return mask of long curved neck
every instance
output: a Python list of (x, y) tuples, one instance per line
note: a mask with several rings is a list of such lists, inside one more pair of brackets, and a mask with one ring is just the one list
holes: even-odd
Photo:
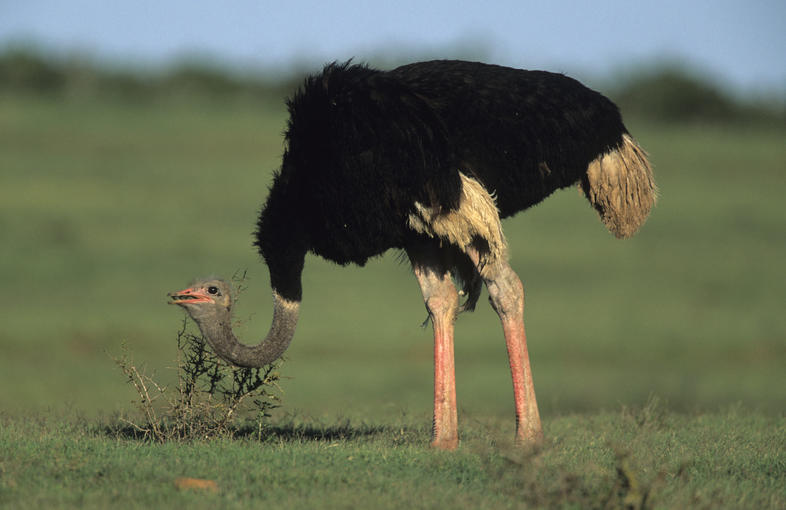
[(238, 366), (255, 368), (267, 365), (279, 358), (288, 347), (293, 337), (299, 314), (300, 301), (289, 300), (281, 296), (274, 290), (273, 295), (274, 312), (271, 327), (265, 339), (257, 345), (251, 346), (241, 343), (233, 333), (229, 313), (217, 320), (197, 321), (201, 331), (213, 348), (216, 354), (223, 359)]

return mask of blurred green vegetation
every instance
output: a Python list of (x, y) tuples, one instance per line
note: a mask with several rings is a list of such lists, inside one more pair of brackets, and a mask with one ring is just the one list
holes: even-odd
[[(187, 59), (172, 67), (158, 71), (100, 65), (85, 57), (55, 58), (25, 47), (13, 48), (0, 52), (0, 91), (62, 97), (102, 98), (135, 103), (144, 102), (169, 101), (175, 98), (196, 98), (226, 101), (246, 98), (261, 102), (279, 102), (300, 83), (305, 71), (278, 72), (273, 74), (233, 72), (212, 61), (197, 58)], [(617, 102), (626, 115), (659, 122), (694, 122), (762, 124), (786, 127), (786, 90), (760, 97), (742, 98), (728, 92), (719, 85), (677, 62), (663, 62), (620, 75), (603, 87), (604, 91)], [(382, 59), (383, 67), (390, 67), (395, 60)]]
[(780, 98), (774, 94), (748, 98), (736, 96), (724, 90), (722, 86), (679, 63), (666, 62), (628, 74), (620, 83), (612, 87), (610, 94), (626, 115), (658, 122), (679, 123), (710, 123), (721, 124), (786, 126), (786, 90), (782, 91)]
[(251, 99), (261, 102), (269, 101), (280, 102), (301, 80), (300, 75), (282, 76), (277, 75), (270, 79), (257, 75), (243, 75), (226, 70), (208, 61), (196, 58), (183, 61), (173, 67), (160, 71), (130, 67), (100, 65), (87, 58), (76, 56), (65, 58), (51, 57), (36, 51), (24, 47), (7, 49), (0, 53), (0, 93), (18, 93), (56, 98), (83, 99), (95, 100), (102, 99), (136, 104), (169, 101), (176, 99), (226, 100)]
[[(16, 409), (71, 405), (90, 413), (126, 406), (132, 394), (104, 351), (117, 352), (125, 339), (137, 359), (161, 373), (171, 367), (182, 311), (166, 305), (165, 292), (181, 289), (193, 277), (249, 269), (250, 287), (238, 306), (238, 317), (247, 321), (240, 337), (253, 343), (271, 323), (268, 273), (251, 244), (255, 219), (283, 150), (281, 133), (286, 120), (283, 104), (268, 108), (252, 103), (176, 102), (136, 106), (123, 103), (66, 101), (28, 96), (0, 97), (0, 233), (1, 310), (0, 407)], [(534, 374), (544, 416), (641, 402), (653, 391), (678, 409), (708, 408), (737, 401), (780, 412), (786, 399), (782, 368), (786, 362), (786, 317), (782, 312), (786, 239), (783, 235), (786, 151), (782, 130), (696, 126), (668, 127), (630, 119), (627, 125), (651, 154), (662, 196), (650, 220), (636, 237), (624, 242), (613, 240), (575, 189), (566, 190), (505, 223), (513, 265), (527, 285), (527, 320)], [(301, 410), (318, 415), (415, 412), (428, 416), (431, 390), (431, 333), (418, 327), (426, 315), (420, 293), (407, 268), (391, 253), (362, 267), (339, 268), (315, 256), (306, 261), (302, 319), (283, 368), (284, 410)], [(499, 321), (482, 299), (477, 312), (460, 317), (456, 328), (459, 403), (473, 415), (511, 413), (510, 385)]]
[[(172, 364), (182, 311), (165, 305), (165, 293), (180, 288), (194, 277), (248, 269), (252, 284), (238, 307), (238, 317), (246, 321), (241, 336), (254, 343), (270, 323), (268, 274), (251, 245), (255, 218), (282, 155), (286, 91), (256, 84), (267, 96), (256, 97), (240, 78), (212, 76), (218, 71), (171, 70), (156, 77), (111, 72), (8, 53), (2, 59), (0, 106), (0, 272), (3, 327), (0, 331), (0, 408), (19, 409), (71, 406), (90, 414), (126, 407), (133, 395), (105, 352), (117, 353), (122, 340), (154, 371), (166, 372)], [(782, 412), (786, 395), (782, 369), (786, 361), (786, 319), (782, 311), (786, 238), (783, 234), (786, 152), (782, 129), (769, 122), (666, 123), (642, 114), (630, 114), (623, 107), (628, 127), (650, 153), (663, 196), (651, 219), (632, 241), (614, 241), (575, 190), (567, 190), (505, 223), (514, 265), (527, 286), (527, 325), (540, 404), (544, 416), (643, 402), (653, 391), (678, 410), (707, 409), (739, 401), (770, 412)], [(392, 252), (362, 267), (339, 268), (315, 256), (306, 261), (303, 316), (283, 370), (284, 412), (300, 411), (333, 417), (417, 413), (427, 419), (431, 403), (431, 333), (418, 327), (426, 315), (416, 283)], [(510, 415), (511, 400), (505, 352), (498, 320), (482, 300), (477, 312), (458, 318), (457, 347), (459, 405), (473, 415)], [(117, 90), (138, 90), (131, 102), (109, 85), (111, 80), (135, 84)]]
[[(250, 507), (269, 502), (296, 508), (359, 506), (372, 499), (387, 507), (512, 507), (614, 507), (619, 499), (649, 490), (653, 507), (782, 508), (786, 338), (784, 295), (786, 160), (782, 109), (736, 99), (688, 73), (654, 70), (622, 84), (612, 95), (621, 105), (628, 127), (651, 155), (662, 197), (639, 235), (625, 242), (613, 239), (573, 188), (504, 223), (513, 262), (527, 288), (526, 320), (536, 388), (547, 440), (541, 452), (519, 458), (507, 441), (513, 433), (512, 396), (504, 344), (497, 316), (482, 299), (476, 312), (457, 319), (456, 354), (461, 450), (445, 455), (426, 450), (432, 401), (432, 342), (430, 330), (418, 327), (426, 315), (415, 280), (391, 252), (364, 267), (341, 268), (310, 255), (306, 262), (302, 319), (281, 369), (283, 396), (267, 441), (245, 438), (209, 443), (150, 445), (107, 436), (100, 424), (117, 422), (111, 414), (130, 410), (135, 394), (108, 354), (120, 354), (122, 342), (150, 374), (171, 382), (182, 311), (166, 305), (166, 292), (182, 288), (192, 277), (248, 270), (249, 286), (237, 306), (240, 337), (252, 343), (266, 331), (272, 314), (267, 271), (251, 246), (253, 225), (283, 151), (284, 102), (299, 78), (270, 81), (233, 75), (198, 62), (158, 73), (102, 69), (79, 60), (53, 61), (23, 51), (0, 56), (0, 242), (0, 506), (103, 508), (121, 501), (129, 507)], [(175, 476), (207, 477), (218, 482), (220, 493), (179, 493), (172, 483)]]

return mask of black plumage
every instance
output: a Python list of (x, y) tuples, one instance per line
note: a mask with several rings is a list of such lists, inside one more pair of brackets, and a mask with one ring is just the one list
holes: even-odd
[[(452, 326), (456, 313), (473, 307), (484, 282), (504, 328), (514, 385), (518, 440), (535, 442), (541, 434), (524, 333), (522, 284), (507, 262), (507, 249), (499, 220), (538, 203), (556, 190), (577, 183), (610, 231), (619, 237), (630, 237), (645, 220), (655, 201), (656, 188), (646, 155), (626, 130), (617, 107), (606, 97), (563, 75), (540, 71), (527, 71), (478, 63), (447, 60), (415, 63), (386, 72), (348, 63), (327, 65), (320, 73), (309, 77), (288, 102), (290, 116), (285, 135), (286, 149), (257, 224), (256, 245), (269, 267), (276, 306), (271, 334), (261, 345), (275, 345), (271, 352), (283, 352), (293, 335), (302, 292), (300, 279), (305, 255), (309, 251), (342, 265), (361, 264), (393, 247), (407, 251), (435, 329), (435, 390), (434, 445), (450, 449), (457, 444), (452, 344)], [(453, 279), (461, 281), (468, 300), (460, 307)], [(242, 363), (254, 364), (264, 358), (235, 356)]]
[(541, 71), (525, 71), (498, 66), (466, 62), (443, 61), (418, 63), (401, 67), (390, 73), (423, 97), (427, 97), (448, 129), (449, 144), (452, 148), (453, 166), (480, 179), (487, 189), (496, 193), (500, 215), (504, 218), (539, 202), (557, 189), (574, 184), (586, 171), (588, 164), (599, 155), (619, 145), (626, 131), (616, 105), (602, 95), (563, 75)]
[(391, 248), (404, 248), (411, 234), (406, 221), (415, 201), (450, 210), (456, 207), (460, 190), (459, 171), (478, 179), (495, 198), (502, 218), (538, 203), (557, 189), (577, 183), (592, 160), (620, 145), (625, 129), (617, 107), (604, 96), (563, 75), (539, 71), (527, 71), (464, 61), (436, 61), (411, 64), (384, 73), (362, 65), (328, 64), (320, 74), (309, 77), (288, 103), (290, 115), (286, 136), (286, 151), (258, 225), (257, 245), (268, 263), (281, 268), (274, 286), (294, 297), (293, 281), (300, 256), (308, 250), (334, 262), (364, 264), (368, 259)]

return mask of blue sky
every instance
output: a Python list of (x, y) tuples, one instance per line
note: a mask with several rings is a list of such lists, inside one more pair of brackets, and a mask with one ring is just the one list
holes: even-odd
[(31, 42), (45, 48), (66, 53), (79, 51), (100, 59), (160, 65), (186, 55), (202, 54), (229, 64), (264, 69), (311, 65), (353, 57), (362, 60), (381, 55), (407, 60), (430, 56), (482, 55), (484, 60), (524, 68), (540, 68), (599, 78), (664, 59), (674, 59), (742, 91), (786, 92), (786, 0), (730, 0), (590, 1), (519, 1), (413, 0), (379, 1), (325, 0), (321, 1), (271, 0), (0, 0), (0, 43)]

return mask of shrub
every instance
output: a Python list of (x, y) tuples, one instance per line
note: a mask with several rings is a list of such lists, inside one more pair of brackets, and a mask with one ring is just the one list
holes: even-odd
[(114, 431), (159, 442), (231, 437), (242, 429), (247, 430), (252, 427), (260, 439), (270, 410), (279, 406), (278, 362), (261, 368), (240, 368), (229, 365), (215, 356), (206, 346), (205, 337), (189, 333), (185, 319), (181, 330), (177, 334), (177, 385), (173, 391), (153, 379), (137, 367), (125, 349), (123, 355), (114, 360), (135, 390), (139, 398), (135, 403), (141, 415), (141, 419), (120, 418), (127, 427)]

